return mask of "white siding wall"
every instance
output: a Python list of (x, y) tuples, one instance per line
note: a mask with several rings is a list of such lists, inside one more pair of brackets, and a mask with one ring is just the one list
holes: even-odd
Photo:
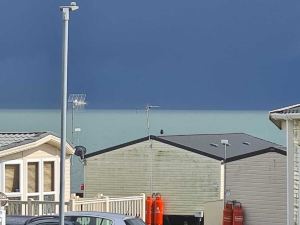
[(244, 207), (245, 213), (246, 225), (282, 225), (286, 223), (286, 156), (276, 153), (267, 153), (264, 154), (228, 163), (226, 167), (227, 189), (230, 189), (231, 195), (228, 199), (240, 201)]
[[(156, 141), (152, 141), (153, 163), (153, 192), (160, 192), (165, 202), (165, 214), (172, 215), (191, 215), (203, 208), (204, 201), (218, 200), (220, 196), (220, 163), (219, 161)], [(87, 197), (93, 197), (99, 193), (110, 196), (118, 196), (135, 195), (142, 192), (150, 195), (151, 154), (149, 141), (146, 141), (141, 143), (129, 146), (116, 150), (91, 157), (87, 159), (86, 174), (86, 193)]]

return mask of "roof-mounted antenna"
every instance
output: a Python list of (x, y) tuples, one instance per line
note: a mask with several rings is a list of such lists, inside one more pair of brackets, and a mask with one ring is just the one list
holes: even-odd
[(150, 109), (155, 108), (159, 108), (160, 106), (155, 105), (151, 105), (147, 104), (146, 107), (147, 121), (147, 125), (148, 139), (150, 142), (150, 117), (149, 119), (150, 115)]
[(149, 150), (150, 148), (150, 193), (153, 193), (153, 159), (152, 146), (150, 134), (150, 120), (149, 115), (150, 117), (149, 113), (150, 115), (150, 109), (154, 108), (158, 108), (161, 106), (156, 106), (147, 104), (146, 107), (147, 121), (147, 125), (148, 139), (150, 147)]
[[(74, 124), (74, 110), (83, 109), (87, 103), (86, 104), (85, 98), (86, 100), (86, 94), (70, 94), (68, 98), (68, 103), (71, 104), (72, 110), (71, 127), (72, 125), (72, 134), (71, 138), (72, 140), (72, 144), (74, 144), (74, 131), (75, 133)], [(79, 144), (78, 142), (77, 144)]]

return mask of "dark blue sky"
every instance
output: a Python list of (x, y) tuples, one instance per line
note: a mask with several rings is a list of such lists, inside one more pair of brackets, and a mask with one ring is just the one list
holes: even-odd
[[(77, 2), (81, 9), (71, 15), (69, 49), (69, 93), (87, 93), (88, 108), (124, 108), (131, 109), (142, 108), (148, 103), (159, 105), (164, 109), (272, 109), (300, 102), (299, 88), (300, 80), (300, 2), (296, 0), (287, 1), (271, 0), (208, 0), (155, 0), (151, 1), (137, 0), (82, 0)], [(58, 108), (60, 104), (61, 66), (61, 43), (62, 25), (59, 5), (69, 4), (69, 1), (44, 1), (38, 0), (22, 1), (1, 0), (0, 13), (0, 94), (1, 108)]]

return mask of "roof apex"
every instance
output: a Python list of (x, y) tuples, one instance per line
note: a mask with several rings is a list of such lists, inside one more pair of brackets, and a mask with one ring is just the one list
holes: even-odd
[[(228, 139), (230, 144), (228, 147), (227, 159), (232, 158), (237, 159), (243, 156), (252, 156), (256, 155), (264, 149), (263, 153), (272, 152), (276, 152), (285, 155), (286, 153), (284, 147), (275, 143), (259, 138), (253, 136), (245, 133), (224, 133), (220, 134), (204, 134), (182, 135), (177, 135), (157, 136), (151, 135), (150, 139), (166, 144), (202, 155), (217, 160), (224, 160), (224, 148), (220, 141), (223, 139)], [(88, 158), (101, 154), (123, 148), (132, 145), (147, 141), (149, 140), (149, 136), (142, 138), (118, 145), (93, 152), (86, 155), (86, 158)]]
[(270, 111), (269, 113), (279, 113), (284, 111), (293, 109), (299, 107), (300, 107), (300, 102), (299, 104), (295, 104), (293, 105), (284, 107)]

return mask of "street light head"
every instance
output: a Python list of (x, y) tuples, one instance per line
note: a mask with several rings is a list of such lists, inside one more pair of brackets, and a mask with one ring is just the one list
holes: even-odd
[(229, 141), (225, 139), (222, 139), (221, 142), (221, 144), (228, 146), (229, 145)]
[(78, 8), (80, 7), (76, 5), (76, 2), (71, 2), (70, 5), (70, 10), (73, 11), (80, 9)]
[(63, 10), (65, 8), (70, 10), (68, 11), (75, 11), (79, 9), (79, 6), (77, 6), (76, 2), (71, 2), (69, 6), (60, 6), (60, 9)]

